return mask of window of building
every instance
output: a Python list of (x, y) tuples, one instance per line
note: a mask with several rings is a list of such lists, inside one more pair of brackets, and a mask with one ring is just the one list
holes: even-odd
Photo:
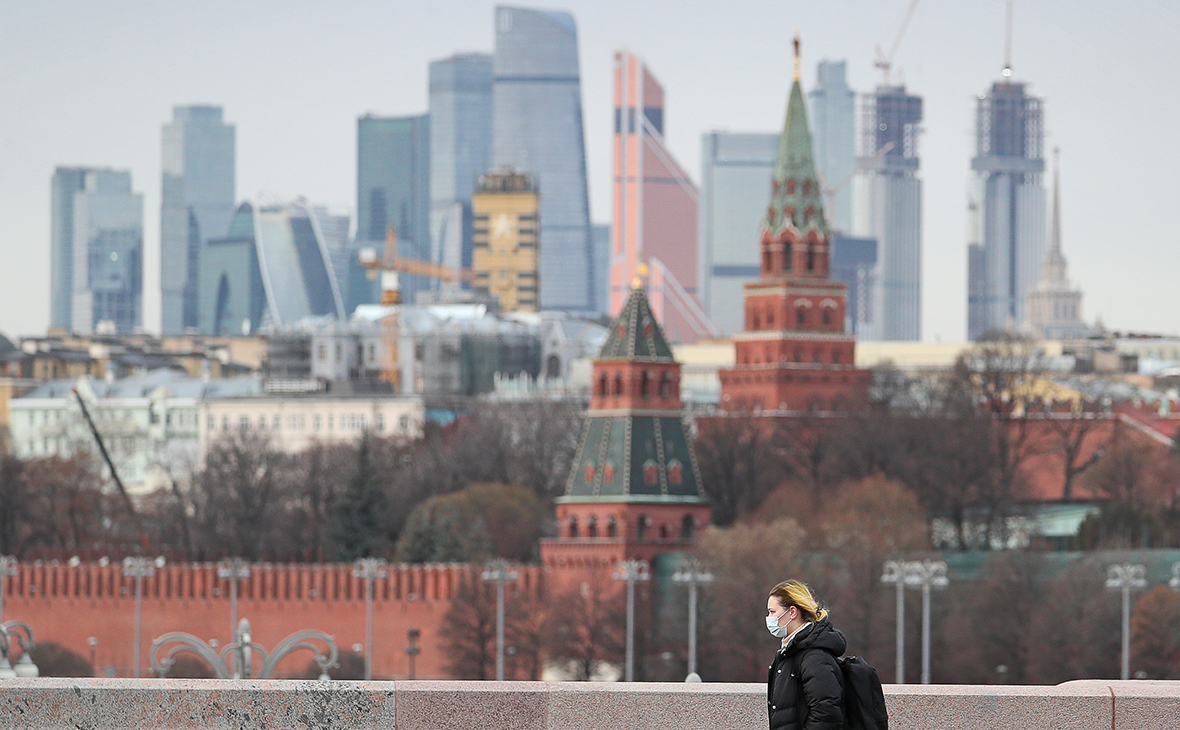
[(277, 431), (281, 429), (281, 415), (275, 414), (272, 420), (272, 429)]
[(688, 541), (693, 539), (695, 525), (695, 521), (692, 515), (685, 515), (681, 522), (681, 532), (680, 536), (682, 540)]
[(322, 428), (322, 416), (316, 414), (313, 418), (313, 430), (319, 432)]
[(250, 421), (247, 416), (239, 416), (239, 428), (242, 430), (249, 430)]
[(803, 327), (806, 322), (806, 308), (801, 306), (796, 308), (796, 318), (798, 327)]
[(379, 414), (376, 418), (376, 428), (378, 432), (383, 432), (385, 428), (385, 418), (383, 414)]
[(399, 417), (399, 430), (403, 432), (408, 431), (409, 427), (409, 416), (404, 415)]
[(609, 516), (607, 524), (607, 537), (612, 538), (617, 537), (618, 527), (617, 519), (613, 516)]
[(666, 400), (671, 397), (671, 375), (666, 371), (660, 374), (660, 397)]
[(221, 428), (223, 432), (229, 430), (229, 420), (228, 416), (223, 416), (221, 420)]
[(650, 373), (646, 370), (641, 372), (640, 385), (640, 397), (646, 399), (649, 395)]
[(576, 516), (571, 516), (568, 521), (568, 537), (574, 538), (578, 538), (578, 521)]
[(650, 518), (645, 515), (640, 515), (637, 524), (637, 540), (642, 541), (647, 539), (648, 531), (650, 522)]
[(207, 430), (212, 431), (216, 430), (216, 417), (210, 415), (207, 418)]

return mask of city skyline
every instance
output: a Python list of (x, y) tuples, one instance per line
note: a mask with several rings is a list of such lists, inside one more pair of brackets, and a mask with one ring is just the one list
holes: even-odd
[[(49, 321), (49, 180), (56, 166), (129, 168), (145, 195), (145, 323), (159, 320), (159, 188), (159, 131), (175, 105), (214, 103), (237, 128), (239, 197), (262, 191), (350, 210), (355, 199), (355, 119), (365, 113), (417, 115), (426, 111), (428, 63), (464, 52), (490, 53), (494, 45), (493, 3), (453, 0), (431, 8), (386, 7), (363, 1), (330, 8), (310, 2), (240, 8), (219, 2), (198, 10), (131, 3), (113, 12), (79, 3), (17, 4), (0, 36), (8, 73), (0, 75), (0, 92), (12, 101), (0, 112), (0, 218), (7, 223), (4, 251), (12, 263), (0, 277), (8, 298), (0, 308), (0, 332), (13, 336), (43, 332)], [(1069, 252), (1071, 280), (1086, 293), (1086, 315), (1113, 329), (1175, 333), (1167, 290), (1142, 284), (1142, 268), (1170, 269), (1180, 262), (1180, 253), (1158, 243), (1176, 221), (1169, 204), (1180, 147), (1166, 123), (1180, 113), (1180, 100), (1127, 82), (1150, 75), (1161, 89), (1174, 88), (1178, 72), (1166, 47), (1180, 26), (1180, 10), (1144, 2), (1112, 6), (1086, 2), (1067, 13), (1039, 4), (1015, 4), (1012, 47), (1013, 77), (1045, 100), (1046, 147), (1060, 147), (1071, 161), (1061, 183), (1061, 224)], [(677, 122), (669, 131), (668, 147), (699, 185), (701, 134), (716, 129), (772, 133), (781, 121), (790, 81), (790, 35), (802, 33), (804, 89), (814, 88), (816, 64), (822, 59), (847, 60), (849, 87), (862, 94), (878, 83), (873, 46), (890, 47), (904, 15), (905, 2), (864, 8), (849, 2), (775, 18), (759, 3), (728, 4), (725, 15), (699, 8), (676, 12), (669, 2), (642, 2), (625, 19), (588, 2), (563, 3), (577, 22), (592, 222), (610, 219), (611, 57), (620, 46), (639, 54), (660, 76)], [(927, 341), (965, 338), (967, 206), (975, 96), (1002, 77), (1005, 3), (998, 0), (969, 7), (919, 6), (893, 60), (910, 91), (923, 97), (923, 336)], [(1104, 243), (1117, 234), (1131, 266), (1107, 267)], [(1120, 231), (1108, 234), (1110, 211), (1120, 210)], [(390, 45), (388, 28), (411, 28)], [(311, 46), (323, 52), (294, 54)]]

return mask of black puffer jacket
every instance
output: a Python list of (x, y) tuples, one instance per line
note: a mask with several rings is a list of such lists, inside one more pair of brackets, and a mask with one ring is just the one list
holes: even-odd
[(770, 730), (840, 730), (843, 726), (843, 676), (836, 660), (846, 649), (845, 637), (826, 618), (803, 629), (794, 638), (789, 646), (779, 651), (769, 668), (768, 679), (768, 709)]

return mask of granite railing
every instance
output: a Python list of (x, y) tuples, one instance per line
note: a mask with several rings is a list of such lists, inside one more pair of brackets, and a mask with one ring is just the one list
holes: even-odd
[[(483, 730), (760, 730), (766, 727), (765, 687), (757, 684), (583, 683), (414, 681), (364, 682), (82, 679), (0, 679), (0, 727), (34, 730), (120, 730), (234, 728), (401, 730), (468, 728)], [(891, 730), (1131, 730), (1180, 728), (1180, 682), (1091, 680), (1048, 686), (903, 685), (885, 687)]]

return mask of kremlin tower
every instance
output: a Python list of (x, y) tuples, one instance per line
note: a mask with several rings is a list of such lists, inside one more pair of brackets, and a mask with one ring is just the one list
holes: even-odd
[(636, 559), (652, 562), (660, 554), (690, 550), (698, 531), (710, 523), (711, 509), (701, 495), (700, 474), (682, 418), (680, 394), (680, 364), (676, 362), (659, 323), (655, 320), (645, 291), (636, 283), (594, 364), (590, 407), (565, 496), (557, 500), (558, 537), (541, 541), (541, 559), (546, 568), (558, 581), (607, 572), (622, 561)]
[(728, 411), (745, 410), (765, 413), (840, 410), (859, 405), (867, 399), (870, 372), (855, 368), (855, 337), (844, 330), (847, 289), (845, 283), (831, 278), (831, 234), (824, 216), (822, 190), (816, 169), (799, 74), (799, 41), (796, 37), (794, 78), (772, 181), (770, 202), (762, 225), (760, 247), (761, 277), (745, 285), (745, 330), (735, 335), (735, 367), (721, 371), (721, 407)]

